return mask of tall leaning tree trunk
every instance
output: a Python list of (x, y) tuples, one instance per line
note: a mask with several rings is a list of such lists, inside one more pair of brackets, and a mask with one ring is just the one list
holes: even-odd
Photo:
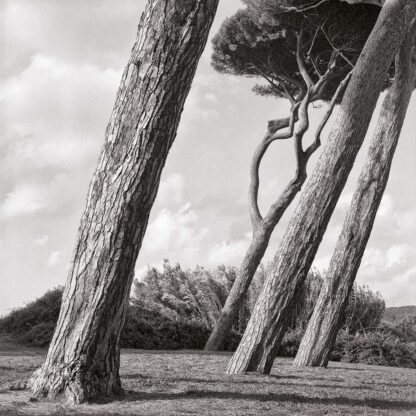
[(119, 374), (120, 354), (119, 339), (126, 315), (135, 264), (146, 228), (149, 216), (159, 185), (161, 173), (175, 136), (185, 100), (187, 96), (216, 11), (218, 0), (149, 0), (140, 22), (136, 41), (122, 79), (111, 118), (106, 131), (105, 142), (89, 191), (86, 208), (82, 218), (72, 265), (66, 285), (58, 323), (44, 365), (32, 376), (31, 385), (36, 397), (53, 397), (63, 394), (71, 401), (77, 403), (113, 398), (122, 392)]
[(396, 73), (394, 81), (383, 103), (376, 131), (372, 140), (366, 162), (360, 176), (357, 187), (340, 236), (330, 263), (329, 271), (317, 301), (314, 311), (300, 345), (294, 364), (298, 366), (317, 366), (326, 367), (337, 336), (348, 301), (376, 216), (388, 180), (392, 162), (414, 86), (416, 81), (416, 54), (414, 48), (414, 30), (407, 35), (396, 59)]
[(254, 230), (252, 240), (244, 258), (237, 277), (226, 300), (225, 304), (205, 346), (205, 351), (218, 351), (223, 350), (235, 319), (243, 303), (252, 280), (263, 258), (270, 241), (271, 234), (282, 216), (301, 188), (305, 179), (301, 179), (292, 181), (286, 188), (279, 200), (279, 208), (278, 213), (271, 223), (267, 223), (264, 221)]
[[(332, 65), (330, 64), (326, 75), (316, 85), (308, 85), (308, 91), (304, 98), (293, 106), (290, 118), (271, 121), (266, 136), (257, 148), (253, 156), (250, 175), (249, 199), (250, 215), (253, 228), (253, 236), (235, 281), (226, 300), (225, 304), (205, 346), (206, 351), (216, 351), (224, 349), (226, 341), (238, 312), (246, 297), (248, 289), (268, 247), (272, 233), (289, 206), (301, 189), (307, 178), (307, 165), (310, 158), (320, 146), (320, 140), (321, 134), (332, 113), (338, 99), (343, 92), (350, 78), (351, 73), (347, 75), (338, 87), (316, 131), (313, 143), (303, 151), (303, 138), (309, 127), (309, 115), (308, 110), (309, 106), (317, 97), (326, 79), (332, 72)], [(272, 141), (293, 138), (296, 158), (296, 175), (288, 184), (268, 212), (264, 219), (260, 212), (258, 204), (259, 180), (259, 170), (262, 159)], [(285, 132), (279, 132), (285, 127), (289, 129)], [(299, 68), (305, 68), (301, 63)]]
[(342, 101), (337, 117), (326, 146), (320, 157), (309, 182), (302, 195), (298, 206), (292, 218), (273, 262), (271, 271), (267, 278), (239, 347), (230, 361), (227, 372), (231, 374), (252, 371), (270, 373), (272, 365), (282, 338), (286, 329), (296, 294), (307, 275), (340, 195), (344, 187), (368, 128), (369, 123), (390, 66), (409, 27), (410, 17), (416, 12), (416, 2), (412, 0), (387, 0), (384, 4), (378, 20), (359, 58), (350, 82)]

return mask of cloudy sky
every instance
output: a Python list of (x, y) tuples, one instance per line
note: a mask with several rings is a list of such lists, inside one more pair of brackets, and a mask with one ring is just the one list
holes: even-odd
[[(0, 5), (1, 24), (0, 41), (3, 54), (0, 64), (0, 315), (41, 295), (48, 289), (64, 284), (89, 183), (100, 149), (122, 71), (132, 45), (144, 0), (30, 0), (1, 0)], [(250, 91), (254, 81), (216, 74), (210, 65), (211, 49), (209, 45), (202, 58), (182, 119), (177, 139), (169, 156), (136, 270), (139, 279), (149, 266), (159, 266), (165, 257), (188, 268), (199, 264), (210, 268), (223, 263), (238, 266), (247, 248), (251, 229), (247, 211), (248, 169), (252, 153), (264, 133), (267, 120), (288, 114), (287, 104), (282, 101), (257, 97)], [(381, 292), (389, 306), (416, 304), (416, 141), (416, 104), (413, 98), (395, 161), (390, 182), (357, 280)], [(291, 142), (278, 142), (268, 153), (262, 167), (261, 206), (265, 211), (294, 172), (294, 157)], [(366, 152), (364, 146), (335, 214), (314, 266), (326, 270)], [(211, 36), (217, 31), (222, 21), (241, 7), (240, 0), (222, 0)], [(291, 209), (276, 230), (266, 258), (271, 260), (290, 216)], [(314, 108), (312, 127), (317, 125), (324, 108)]]

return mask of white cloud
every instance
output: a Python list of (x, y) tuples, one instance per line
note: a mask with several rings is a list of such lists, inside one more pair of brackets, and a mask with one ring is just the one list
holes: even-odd
[(178, 211), (174, 212), (168, 209), (162, 209), (151, 223), (148, 228), (144, 241), (141, 256), (145, 262), (147, 254), (153, 257), (156, 253), (159, 258), (168, 258), (187, 263), (188, 262), (193, 263), (196, 259), (202, 245), (203, 240), (207, 234), (208, 229), (200, 226), (198, 215), (189, 202), (181, 207)]
[(182, 175), (178, 174), (171, 174), (164, 180), (160, 184), (156, 202), (162, 206), (172, 206), (173, 204), (178, 205), (183, 202), (184, 194), (184, 179)]
[(28, 67), (18, 75), (0, 84), (0, 103), (4, 108), (8, 145), (6, 161), (15, 171), (17, 167), (27, 171), (29, 167), (39, 169), (48, 166), (54, 166), (61, 169), (78, 166), (93, 158), (96, 159), (104, 136), (104, 130), (114, 98), (116, 89), (120, 79), (120, 73), (111, 69), (100, 69), (91, 65), (76, 65), (63, 62), (49, 56), (38, 54), (33, 56)]
[(18, 184), (11, 192), (6, 195), (5, 199), (1, 202), (0, 209), (0, 218), (9, 218), (21, 215), (33, 214), (41, 210), (45, 209), (47, 205), (45, 200), (45, 196), (43, 190), (37, 186), (32, 184)]
[(317, 256), (314, 261), (313, 266), (313, 268), (315, 268), (322, 273), (327, 270), (328, 270), (332, 256), (331, 254), (327, 254), (329, 255), (321, 256)]
[(346, 192), (348, 193), (343, 193), (339, 199), (338, 203), (336, 208), (341, 211), (346, 212), (350, 206), (352, 200), (353, 194), (353, 192)]
[(241, 263), (246, 253), (249, 246), (250, 237), (249, 233), (244, 240), (234, 241), (224, 241), (217, 244), (209, 250), (208, 257), (210, 264), (217, 265), (223, 264), (228, 265), (232, 265), (239, 266)]
[(380, 206), (378, 210), (377, 215), (380, 217), (386, 217), (392, 214), (393, 210), (393, 199), (391, 195), (386, 193), (383, 196)]
[(58, 265), (61, 261), (61, 252), (59, 251), (55, 251), (51, 253), (49, 257), (48, 256), (47, 265), (48, 267), (52, 267)]
[(45, 235), (40, 237), (39, 237), (34, 240), (33, 240), (32, 244), (35, 246), (39, 246), (41, 247), (46, 245), (49, 240), (49, 235)]

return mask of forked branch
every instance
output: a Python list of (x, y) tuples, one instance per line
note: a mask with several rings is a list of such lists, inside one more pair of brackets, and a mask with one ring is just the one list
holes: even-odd
[[(253, 156), (250, 173), (249, 200), (249, 208), (251, 221), (254, 229), (256, 229), (258, 225), (263, 219), (260, 212), (258, 204), (258, 196), (260, 180), (259, 177), (259, 171), (261, 163), (265, 153), (272, 142), (278, 140), (284, 140), (292, 137), (295, 123), (296, 123), (298, 110), (300, 103), (296, 103), (292, 108), (290, 118), (281, 119), (273, 123), (277, 128), (270, 129), (270, 123), (269, 126), (269, 130), (263, 140), (257, 148)], [(287, 128), (287, 131), (282, 132), (283, 128)]]

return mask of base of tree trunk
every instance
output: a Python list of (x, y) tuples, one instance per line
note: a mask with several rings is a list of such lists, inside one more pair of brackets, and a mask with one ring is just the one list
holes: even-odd
[(90, 402), (104, 402), (118, 398), (123, 396), (119, 374), (110, 373), (103, 378), (103, 374), (94, 374), (90, 371), (86, 371), (87, 366), (82, 369), (79, 364), (71, 365), (58, 364), (48, 369), (40, 368), (34, 372), (29, 382), (29, 386), (33, 392), (33, 397), (41, 400), (46, 398), (55, 399), (61, 396), (65, 398), (70, 402), (74, 404), (80, 404)]
[(327, 358), (330, 353), (329, 349), (328, 351), (323, 352), (322, 356), (317, 357), (312, 355), (308, 356), (309, 355), (298, 354), (293, 362), (293, 366), (298, 367), (316, 367), (327, 368), (329, 360)]
[(204, 348), (205, 351), (224, 351), (227, 339), (227, 338), (231, 332), (232, 325), (235, 318), (235, 308), (230, 310), (225, 310), (223, 309), (219, 318), (215, 325), (215, 326)]

